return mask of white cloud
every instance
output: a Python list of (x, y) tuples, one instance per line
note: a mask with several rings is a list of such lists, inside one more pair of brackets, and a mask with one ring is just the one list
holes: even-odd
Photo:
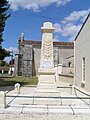
[(9, 57), (7, 57), (3, 60), (6, 61), (8, 64), (10, 62), (11, 58)]
[(79, 31), (84, 21), (90, 10), (89, 8), (88, 10), (76, 11), (72, 12), (69, 16), (65, 17), (60, 23), (55, 23), (54, 25), (55, 29), (55, 33), (64, 37), (69, 37), (69, 38), (68, 42), (69, 41), (75, 40), (74, 39), (76, 35)]
[(55, 32), (58, 33), (62, 32), (62, 29), (61, 24), (57, 23), (54, 24), (55, 30)]
[(81, 20), (85, 18), (86, 17), (88, 12), (90, 11), (90, 9), (86, 10), (78, 11), (73, 11), (69, 16), (65, 17), (63, 21), (60, 21), (65, 24), (69, 22), (76, 22), (77, 20)]
[(59, 35), (55, 35), (53, 39), (53, 41), (59, 41)]
[(15, 10), (14, 11), (19, 9), (20, 8), (26, 9), (30, 9), (34, 11), (35, 11), (35, 12), (40, 10), (40, 8), (48, 6), (54, 3), (56, 3), (58, 5), (64, 5), (72, 0), (9, 0), (10, 6), (11, 4), (11, 9)]
[(16, 53), (18, 49), (14, 47), (8, 47), (10, 48), (6, 48), (6, 50), (11, 51), (13, 51), (14, 55)]
[(81, 27), (81, 23), (80, 25), (70, 24), (71, 23), (67, 24), (63, 27), (62, 34), (62, 36), (71, 36), (76, 35), (77, 31), (79, 31)]
[[(17, 53), (18, 49), (14, 47), (8, 47), (10, 48), (6, 48), (6, 50), (12, 52), (13, 50), (13, 59), (16, 53)], [(4, 60), (7, 62), (9, 62), (11, 59), (11, 57), (6, 57)]]

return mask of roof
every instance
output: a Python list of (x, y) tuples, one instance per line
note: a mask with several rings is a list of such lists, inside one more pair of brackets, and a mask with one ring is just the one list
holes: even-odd
[(78, 37), (84, 26), (88, 19), (90, 15), (90, 11), (89, 13), (82, 26), (75, 38), (74, 40), (75, 42)]
[(74, 57), (74, 55), (72, 55), (66, 58), (67, 59)]
[(7, 66), (0, 66), (0, 70), (8, 71), (10, 67), (14, 67), (14, 64)]
[(8, 71), (9, 70), (9, 66), (0, 66), (0, 70)]
[(8, 66), (10, 67), (14, 67), (14, 64), (10, 65)]
[[(36, 46), (37, 45), (41, 45), (41, 41), (36, 40), (38, 41), (34, 40), (24, 40), (23, 42), (19, 41), (19, 45), (21, 45), (30, 44), (34, 46), (35, 45)], [(58, 42), (54, 41), (53, 44), (55, 46), (65, 46), (74, 48), (74, 42), (60, 42), (56, 41)]]

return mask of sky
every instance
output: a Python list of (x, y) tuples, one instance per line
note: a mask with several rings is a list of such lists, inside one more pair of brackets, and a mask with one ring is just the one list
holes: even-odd
[[(25, 40), (41, 40), (42, 38), (41, 27), (42, 27), (44, 22), (51, 22), (53, 25), (55, 29), (53, 35), (53, 41), (70, 42), (72, 42), (79, 31), (88, 14), (90, 11), (90, 0), (8, 0), (10, 4), (10, 8), (7, 13), (12, 15), (8, 18), (8, 19), (6, 23), (5, 30), (3, 33), (4, 42), (2, 44), (3, 48), (7, 48), (6, 49), (11, 51), (12, 50), (16, 53), (18, 46), (18, 39), (21, 35), (22, 32), (24, 32), (25, 38)], [(10, 58), (6, 58), (7, 62), (9, 59)]]

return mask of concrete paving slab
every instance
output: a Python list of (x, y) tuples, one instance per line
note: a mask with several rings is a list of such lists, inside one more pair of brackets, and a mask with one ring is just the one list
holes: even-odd
[(85, 104), (80, 105), (82, 104), (74, 104), (76, 105), (72, 105), (70, 106), (74, 109), (89, 109), (89, 105)]
[(83, 108), (75, 108), (77, 109), (73, 108), (74, 114), (77, 115), (84, 114), (82, 115), (86, 114), (90, 114), (90, 109), (85, 108), (87, 109)]
[[(7, 104), (12, 105), (12, 104), (15, 105), (16, 104), (23, 105), (26, 104), (24, 105), (29, 104), (33, 104), (33, 98), (29, 98), (27, 97), (31, 95), (27, 94), (29, 95), (25, 94), (27, 95), (21, 94), (16, 97), (11, 97), (10, 99), (10, 96), (7, 100)], [(15, 96), (15, 95), (14, 94), (14, 96)], [(20, 96), (21, 96), (21, 97), (20, 98)]]
[(6, 107), (8, 108), (4, 109), (4, 113), (9, 113), (7, 114), (13, 113), (11, 114), (16, 113), (21, 113), (22, 111), (23, 106), (9, 106), (11, 107)]
[(43, 106), (33, 106), (35, 107), (28, 106), (24, 106), (22, 110), (22, 114), (23, 112), (24, 114), (27, 113), (47, 113), (47, 109), (46, 106), (42, 107)]
[(4, 114), (5, 113), (5, 109), (4, 108), (0, 108), (0, 114)]
[(66, 114), (73, 114), (73, 112), (71, 108), (69, 107), (71, 106), (48, 106), (48, 113), (53, 113)]
[(69, 99), (66, 97), (76, 97), (66, 92), (62, 92), (61, 95), (61, 97), (65, 97), (67, 98), (65, 99), (61, 98), (62, 102), (62, 105), (70, 105), (74, 103), (72, 102), (76, 100), (71, 99)]
[(84, 106), (88, 106), (85, 102), (80, 99), (74, 99), (73, 98), (72, 103), (71, 105), (75, 106), (79, 106), (83, 107)]
[(46, 108), (47, 110), (47, 105), (24, 105), (25, 108)]

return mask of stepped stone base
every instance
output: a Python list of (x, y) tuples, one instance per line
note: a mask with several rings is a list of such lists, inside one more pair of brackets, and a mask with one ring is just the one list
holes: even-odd
[(61, 99), (58, 99), (54, 98), (56, 99), (52, 98), (35, 98), (34, 100), (34, 104), (44, 105), (48, 104), (46, 105), (61, 105)]
[(34, 93), (35, 96), (39, 96), (54, 97), (59, 97), (60, 95), (59, 89), (58, 91), (57, 88), (55, 80), (55, 69), (54, 68), (52, 69), (39, 69), (39, 75), (38, 80), (39, 78), (39, 83), (38, 83), (36, 91)]
[(54, 90), (50, 89), (52, 90), (48, 89), (38, 89), (34, 92), (34, 96), (49, 97), (60, 97), (60, 92), (57, 90), (56, 89)]

